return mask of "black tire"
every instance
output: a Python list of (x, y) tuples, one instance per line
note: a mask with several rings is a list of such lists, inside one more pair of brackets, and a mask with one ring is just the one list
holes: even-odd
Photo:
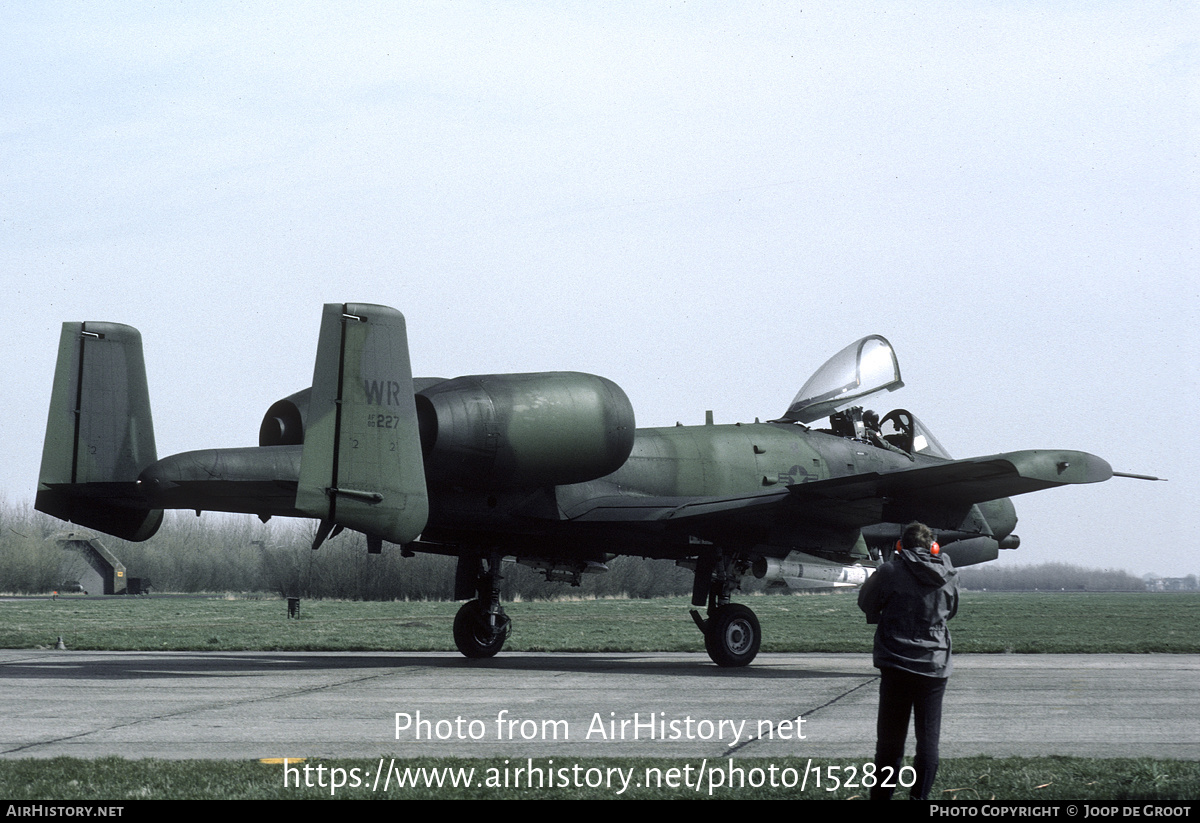
[(758, 619), (752, 610), (742, 604), (730, 604), (716, 608), (710, 615), (705, 636), (706, 650), (713, 662), (722, 667), (742, 667), (747, 665), (757, 656), (761, 641), (761, 629)]
[(502, 648), (509, 632), (509, 622), (507, 617), (502, 617), (503, 622), (499, 630), (493, 634), (488, 624), (486, 611), (477, 599), (464, 603), (457, 613), (454, 621), (453, 630), (454, 640), (459, 651), (468, 658), (479, 659), (494, 657)]

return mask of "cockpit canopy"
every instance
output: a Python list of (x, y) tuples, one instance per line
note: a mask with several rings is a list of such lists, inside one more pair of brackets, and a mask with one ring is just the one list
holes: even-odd
[(903, 386), (897, 359), (889, 341), (880, 335), (870, 335), (851, 344), (833, 356), (810, 377), (792, 402), (782, 419), (794, 422), (807, 423), (826, 417), (840, 409), (846, 408), (868, 396), (884, 390), (893, 391)]
[(864, 411), (860, 401), (876, 393), (895, 390), (903, 386), (897, 359), (889, 341), (880, 335), (870, 335), (851, 344), (830, 358), (805, 384), (792, 402), (782, 420), (807, 424), (825, 417), (830, 418), (830, 428), (823, 431), (872, 444), (878, 447), (908, 454), (924, 454), (947, 458), (951, 457), (928, 429), (910, 411), (896, 408), (881, 419), (872, 411)]

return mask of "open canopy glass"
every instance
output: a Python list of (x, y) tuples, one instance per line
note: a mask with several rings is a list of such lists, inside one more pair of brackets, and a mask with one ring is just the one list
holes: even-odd
[(880, 335), (870, 335), (851, 344), (833, 356), (809, 378), (792, 402), (782, 419), (806, 423), (823, 418), (870, 395), (884, 390), (893, 391), (903, 386), (897, 359), (889, 341)]

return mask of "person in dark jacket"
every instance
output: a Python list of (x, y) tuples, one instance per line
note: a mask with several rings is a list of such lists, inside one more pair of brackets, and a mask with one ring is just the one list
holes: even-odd
[(858, 603), (868, 622), (876, 625), (873, 659), (881, 673), (875, 761), (877, 785), (871, 790), (871, 799), (890, 799), (899, 778), (910, 714), (915, 714), (916, 753), (913, 764), (917, 780), (910, 790), (910, 798), (927, 799), (937, 772), (943, 694), (952, 670), (951, 641), (947, 623), (957, 612), (959, 597), (956, 571), (948, 558), (941, 554), (930, 528), (916, 521), (905, 528), (894, 558), (878, 567), (860, 590)]

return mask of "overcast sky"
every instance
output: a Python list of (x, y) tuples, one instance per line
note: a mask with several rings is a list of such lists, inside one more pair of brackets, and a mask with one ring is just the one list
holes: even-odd
[(1167, 484), (1121, 480), (1015, 498), (1023, 546), (1001, 563), (1058, 561), (1172, 575), (1200, 572), (1191, 524), (1200, 503), (1200, 364), (1198, 6), (1180, 2), (955, 2), (939, 3), (103, 3), (4, 4), (0, 9), (0, 256), (4, 408), (0, 442), (0, 491), (9, 503), (33, 500), (60, 323), (104, 319), (142, 330), (159, 453), (252, 444), (267, 406), (309, 384), (322, 303), (361, 300), (404, 311), (417, 375), (580, 369), (610, 377), (628, 392), (642, 426), (703, 423), (706, 408), (722, 423), (776, 417), (826, 357), (863, 334), (882, 333), (896, 346), (906, 387), (876, 405), (911, 408), (956, 457), (1028, 448), (1075, 448), (1102, 455), (1117, 469), (1169, 476)]

